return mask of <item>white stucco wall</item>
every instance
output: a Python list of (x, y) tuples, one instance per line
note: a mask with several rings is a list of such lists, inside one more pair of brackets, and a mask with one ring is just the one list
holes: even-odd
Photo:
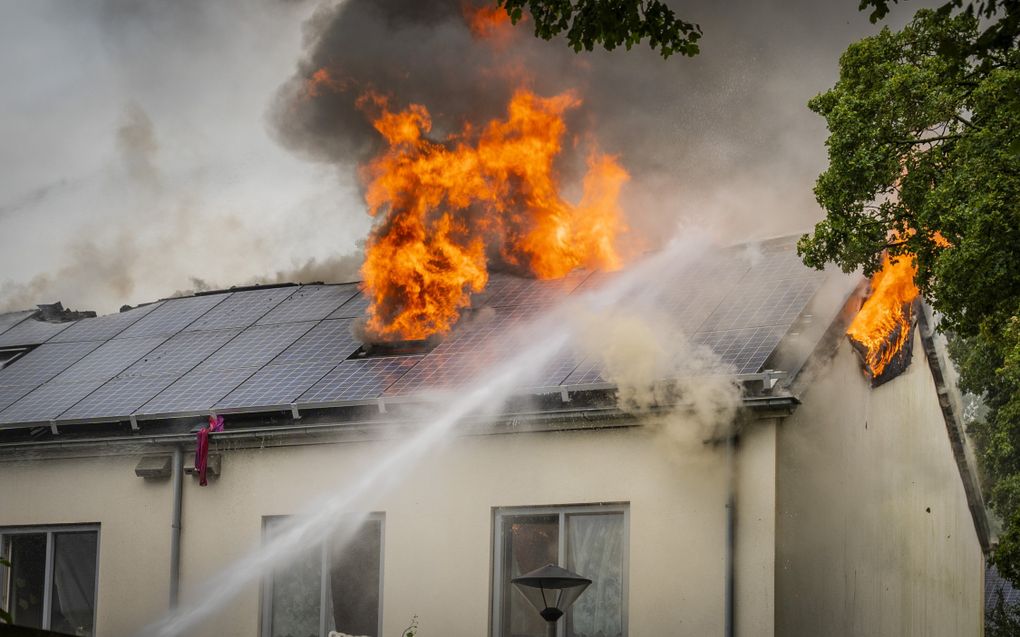
[[(630, 503), (629, 634), (635, 637), (660, 634), (723, 635), (725, 575), (725, 508), (728, 479), (725, 446), (707, 447), (680, 425), (682, 442), (653, 426), (580, 431), (469, 436), (456, 438), (395, 481), (393, 489), (379, 491), (356, 508), (385, 512), (383, 613), (385, 635), (397, 635), (413, 615), (419, 615), (422, 636), (475, 637), (489, 635), (492, 517), (493, 507), (614, 502)], [(132, 474), (138, 455), (118, 459), (98, 458), (0, 463), (0, 525), (96, 522), (101, 524), (98, 636), (117, 637), (135, 634), (166, 608), (168, 589), (170, 482), (147, 482)], [(182, 604), (195, 600), (210, 577), (259, 545), (263, 516), (298, 513), (324, 491), (341, 489), (390, 450), (393, 442), (375, 441), (229, 451), (223, 457), (223, 475), (201, 489), (194, 478), (185, 477), (182, 546)], [(750, 626), (771, 624), (774, 481), (756, 474), (759, 467), (775, 467), (774, 424), (768, 421), (740, 447), (737, 460), (750, 468), (737, 476), (743, 489), (737, 512), (749, 520), (741, 525), (739, 568), (737, 597), (740, 621)], [(251, 637), (259, 633), (259, 583), (254, 581), (238, 598), (188, 633), (190, 637)]]
[(960, 637), (982, 634), (983, 558), (919, 336), (915, 335), (913, 361), (906, 373), (877, 388), (870, 388), (848, 343), (844, 338), (834, 359), (813, 380), (802, 397), (803, 405), (779, 427), (777, 551), (777, 634), (791, 637), (825, 635)]
[[(631, 636), (681, 631), (701, 635), (722, 635), (725, 496), (726, 481), (722, 450), (706, 450), (700, 445), (675, 448), (648, 430), (634, 429), (461, 437), (417, 467), (396, 488), (364, 503), (364, 509), (385, 512), (384, 635), (397, 635), (413, 615), (419, 615), (422, 635), (476, 636), (489, 634), (492, 507), (607, 502), (630, 502), (630, 546), (629, 614)], [(340, 488), (387, 451), (387, 442), (236, 452), (224, 459), (224, 475), (206, 490), (189, 483), (185, 498), (184, 591), (194, 592), (207, 574), (224, 567), (258, 542), (261, 515), (296, 513), (319, 489)], [(258, 598), (254, 587), (219, 619), (208, 622), (199, 635), (255, 635), (257, 630)], [(229, 541), (204, 541), (199, 538), (222, 537), (229, 528)]]
[(151, 482), (135, 477), (133, 472), (139, 456), (57, 460), (0, 462), (0, 526), (100, 523), (96, 630), (98, 635), (128, 635), (165, 610), (169, 594), (168, 581), (171, 488), (169, 481)]

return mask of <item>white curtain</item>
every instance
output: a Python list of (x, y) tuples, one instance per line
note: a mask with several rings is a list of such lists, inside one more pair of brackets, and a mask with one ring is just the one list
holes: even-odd
[[(271, 616), (270, 637), (320, 637), (321, 585), (322, 552), (321, 547), (316, 546), (302, 552), (287, 563), (273, 570), (271, 584)], [(286, 524), (286, 517), (265, 519), (266, 538), (270, 539)]]
[(93, 532), (55, 533), (53, 582), (56, 595), (53, 601), (51, 629), (80, 636), (92, 636), (95, 598), (97, 543), (97, 534)]
[(579, 514), (567, 516), (568, 557), (570, 569), (593, 582), (573, 605), (568, 628), (568, 637), (621, 637), (623, 633), (623, 563), (624, 538), (622, 514)]

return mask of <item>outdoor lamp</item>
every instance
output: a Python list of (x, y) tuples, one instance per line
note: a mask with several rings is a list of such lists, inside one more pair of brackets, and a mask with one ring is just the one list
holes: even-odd
[(586, 589), (592, 581), (553, 564), (549, 564), (523, 575), (510, 580), (525, 597), (539, 612), (541, 616), (547, 623), (547, 637), (554, 637), (556, 632), (556, 622)]

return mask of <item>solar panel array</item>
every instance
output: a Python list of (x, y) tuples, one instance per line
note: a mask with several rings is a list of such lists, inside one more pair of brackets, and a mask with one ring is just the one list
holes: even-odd
[[(195, 414), (218, 410), (278, 409), (293, 404), (304, 407), (366, 402), (383, 397), (406, 396), (436, 388), (455, 389), (475, 380), (483, 371), (523, 351), (539, 329), (532, 321), (566, 296), (582, 294), (613, 282), (617, 274), (579, 272), (558, 281), (537, 281), (496, 273), (483, 293), (475, 295), (462, 323), (429, 353), (352, 357), (361, 345), (355, 335), (370, 303), (357, 284), (284, 286), (240, 290), (165, 300), (113, 315), (60, 324), (33, 320), (30, 313), (0, 314), (0, 345), (38, 346), (0, 371), (0, 427), (21, 426), (51, 421), (110, 420)], [(790, 240), (765, 243), (754, 251), (724, 250), (700, 260), (669, 282), (656, 306), (696, 342), (710, 348), (738, 373), (759, 372), (814, 296), (825, 276), (801, 266)], [(599, 362), (566, 349), (516, 381), (521, 391), (605, 382)]]
[(74, 323), (51, 338), (48, 342), (99, 341), (110, 339), (160, 307), (163, 302), (156, 302), (126, 311), (106, 316), (83, 319)]
[(0, 335), (14, 326), (18, 323), (26, 319), (35, 314), (35, 310), (27, 310), (25, 311), (17, 311), (0, 314)]
[(73, 324), (69, 322), (59, 323), (53, 323), (33, 318), (29, 318), (22, 321), (0, 334), (0, 347), (5, 347), (23, 345), (27, 346), (40, 344), (46, 342)]

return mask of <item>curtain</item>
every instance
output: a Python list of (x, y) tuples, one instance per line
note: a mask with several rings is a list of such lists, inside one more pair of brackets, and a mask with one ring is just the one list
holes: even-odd
[(503, 609), (503, 634), (509, 637), (540, 637), (545, 635), (545, 623), (520, 591), (510, 583), (511, 579), (550, 563), (558, 563), (558, 514), (550, 515), (516, 516), (504, 518), (503, 537), (504, 544)]
[[(271, 584), (271, 624), (269, 637), (320, 637), (322, 551), (318, 545), (297, 555), (285, 565), (273, 570)], [(271, 538), (284, 527), (287, 518), (266, 518), (265, 523), (266, 537)]]
[(342, 634), (364, 637), (378, 637), (380, 605), (379, 597), (382, 541), (382, 528), (380, 520), (366, 520), (355, 532), (339, 532), (329, 554), (329, 569), (327, 602), (330, 606), (328, 617), (332, 628)]
[(53, 599), (51, 613), (51, 630), (86, 637), (92, 635), (95, 604), (95, 595), (97, 547), (97, 532), (70, 532), (54, 534)]
[(624, 548), (623, 515), (618, 513), (608, 514), (586, 514), (568, 515), (567, 522), (568, 568), (589, 579), (593, 582), (574, 604), (571, 610), (567, 633), (569, 637), (621, 637), (623, 633), (623, 554)]

